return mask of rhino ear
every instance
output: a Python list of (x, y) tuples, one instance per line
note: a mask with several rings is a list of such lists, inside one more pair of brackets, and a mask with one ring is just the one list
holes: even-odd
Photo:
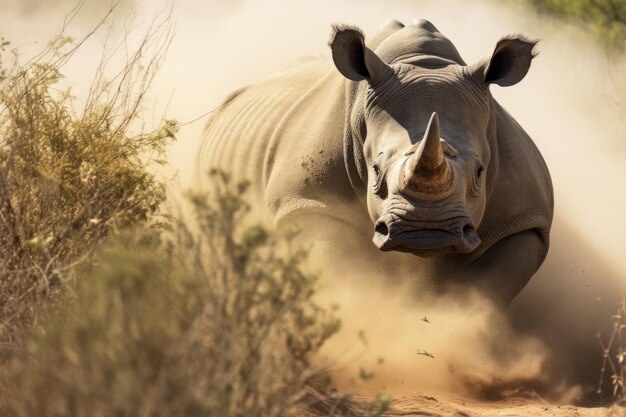
[(483, 68), (483, 81), (488, 84), (497, 84), (501, 86), (511, 86), (516, 84), (524, 78), (530, 67), (532, 59), (536, 56), (533, 49), (537, 42), (529, 40), (520, 35), (516, 35), (503, 38), (498, 42), (490, 59)]
[(391, 68), (385, 63), (372, 51), (365, 45), (364, 36), (359, 28), (348, 26), (340, 26), (334, 25), (329, 43), (332, 53), (332, 57), (336, 67), (342, 75), (351, 80), (356, 81), (366, 80), (372, 84), (375, 84), (384, 79), (392, 72)]

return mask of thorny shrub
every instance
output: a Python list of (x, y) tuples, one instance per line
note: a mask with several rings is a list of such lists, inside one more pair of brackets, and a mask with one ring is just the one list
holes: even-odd
[[(607, 339), (600, 332), (596, 336), (599, 342), (602, 352), (602, 365), (597, 390), (597, 394), (602, 398), (610, 397), (614, 401), (619, 404), (626, 405), (624, 399), (626, 395), (625, 379), (626, 375), (626, 346), (624, 343), (624, 329), (626, 329), (626, 296), (620, 303), (613, 314), (609, 314), (613, 329)], [(599, 298), (598, 301), (603, 302)]]
[(270, 232), (258, 226), (244, 227), (242, 221), (247, 208), (241, 196), (247, 187), (246, 183), (232, 184), (225, 173), (214, 173), (216, 180), (210, 199), (198, 194), (191, 196), (199, 227), (190, 228), (181, 223), (172, 226), (170, 232), (160, 237), (156, 233), (126, 234), (116, 244), (99, 251), (94, 263), (80, 267), (76, 290), (65, 292), (51, 314), (37, 325), (26, 350), (15, 356), (1, 380), (0, 414), (10, 416), (217, 416), (228, 417), (288, 415), (309, 404), (307, 385), (321, 371), (310, 364), (311, 357), (338, 328), (339, 324), (332, 311), (319, 308), (312, 299), (318, 278), (302, 269), (307, 251), (293, 247), (290, 236)]
[(531, 5), (539, 11), (553, 15), (565, 20), (583, 23), (608, 49), (623, 52), (626, 44), (626, 3), (622, 0), (528, 0)]
[[(165, 121), (155, 130), (147, 132), (135, 126), (142, 112), (142, 101), (161, 62), (171, 38), (171, 24), (168, 17), (152, 25), (141, 43), (121, 67), (113, 70), (107, 67), (113, 52), (105, 51), (88, 96), (81, 107), (64, 84), (63, 66), (75, 52), (107, 19), (83, 39), (77, 41), (59, 35), (43, 52), (23, 65), (0, 69), (0, 210), (0, 355), (7, 355), (23, 330), (30, 328), (48, 299), (71, 280), (66, 276), (72, 266), (89, 257), (93, 251), (113, 230), (131, 227), (153, 220), (165, 198), (164, 186), (148, 166), (159, 163), (166, 146), (174, 137), (178, 127), (174, 121)], [(118, 74), (107, 80), (104, 73)], [(7, 42), (2, 38), (2, 49), (6, 50)]]

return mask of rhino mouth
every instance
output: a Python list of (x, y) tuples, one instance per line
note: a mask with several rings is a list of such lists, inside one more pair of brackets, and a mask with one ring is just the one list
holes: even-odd
[(462, 217), (448, 220), (444, 222), (411, 224), (410, 222), (380, 220), (376, 222), (374, 235), (372, 240), (375, 246), (382, 251), (396, 251), (413, 253), (420, 256), (434, 256), (450, 252), (470, 253), (480, 245), (481, 241), (474, 226), (469, 219)]

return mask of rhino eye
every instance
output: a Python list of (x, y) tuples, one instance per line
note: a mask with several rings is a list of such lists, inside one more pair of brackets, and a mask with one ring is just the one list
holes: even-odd
[(469, 186), (470, 194), (473, 196), (477, 196), (479, 193), (481, 188), (482, 180), (481, 181), (483, 174), (484, 176), (484, 168), (482, 164), (479, 164), (478, 168), (476, 169), (476, 173), (475, 177), (471, 180), (470, 179)]
[(374, 191), (377, 195), (381, 192), (383, 180), (382, 182), (381, 177), (381, 173), (380, 166), (376, 163), (375, 162), (372, 166), (372, 170), (374, 175), (373, 188)]
[(380, 174), (380, 168), (377, 163), (374, 163), (372, 167), (372, 169), (374, 173), (375, 184), (377, 184), (379, 182)]

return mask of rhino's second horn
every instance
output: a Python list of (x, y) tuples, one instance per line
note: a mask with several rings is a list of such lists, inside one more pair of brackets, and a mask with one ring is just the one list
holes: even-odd
[(441, 143), (438, 117), (436, 111), (431, 117), (425, 133), (416, 150), (405, 162), (400, 172), (400, 187), (403, 194), (421, 199), (438, 200), (446, 197), (452, 186), (454, 179), (454, 173), (445, 157)]

